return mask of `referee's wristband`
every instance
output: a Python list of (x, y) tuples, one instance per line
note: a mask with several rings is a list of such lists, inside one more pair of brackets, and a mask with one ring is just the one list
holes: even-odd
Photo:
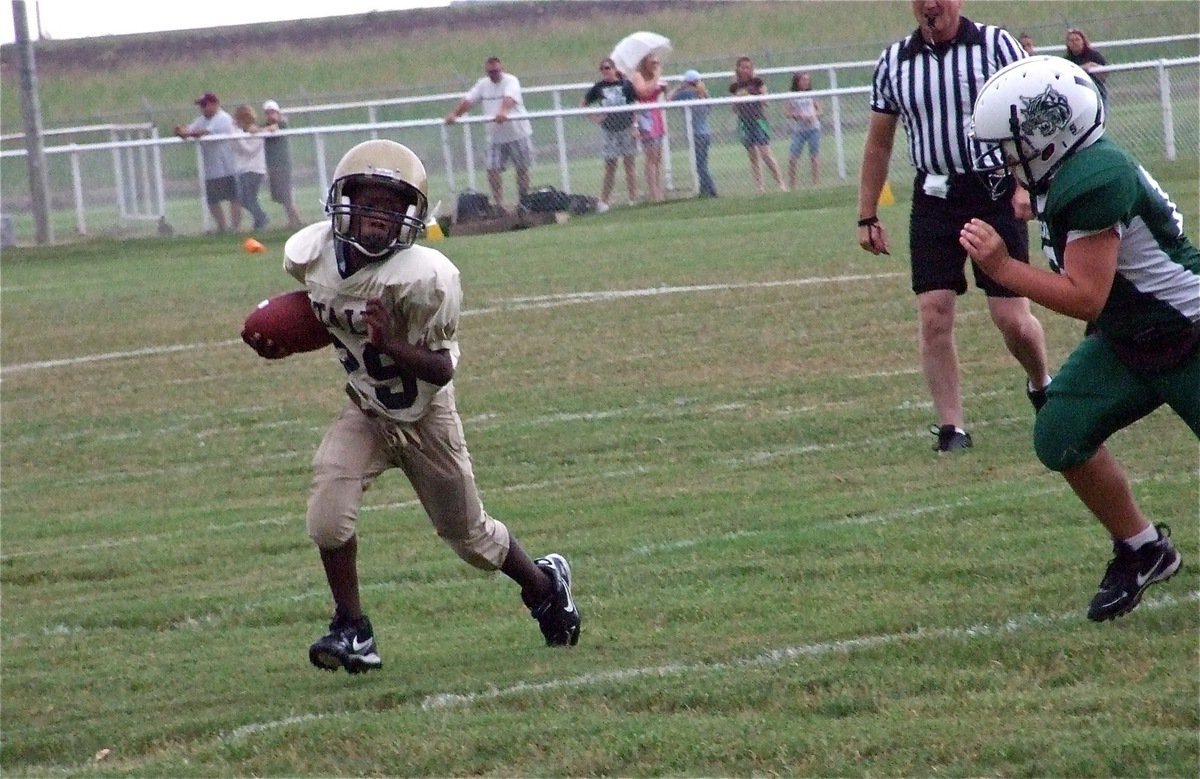
[(857, 223), (859, 227), (870, 226), (878, 224), (879, 220), (877, 216), (873, 216), (859, 219)]

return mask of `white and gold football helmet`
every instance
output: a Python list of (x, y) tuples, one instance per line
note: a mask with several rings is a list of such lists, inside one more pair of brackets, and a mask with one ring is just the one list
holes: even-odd
[[(410, 247), (424, 230), (428, 207), (426, 170), (417, 155), (404, 145), (390, 140), (380, 139), (363, 142), (353, 147), (344, 155), (336, 167), (326, 203), (326, 213), (331, 216), (335, 239), (347, 243), (366, 256), (376, 260), (384, 259), (396, 251)], [(377, 202), (369, 205), (355, 202), (356, 193), (366, 184), (383, 185), (394, 194), (394, 207), (383, 207)], [(387, 223), (388, 229), (363, 230), (364, 219)]]
[(974, 167), (978, 172), (1003, 174), (1009, 167), (1021, 183), (1035, 193), (1045, 190), (1054, 174), (1069, 155), (1096, 142), (1104, 133), (1106, 117), (1103, 102), (1091, 77), (1080, 67), (1062, 58), (1053, 56), (1032, 56), (1012, 63), (994, 74), (985, 84), (974, 104), (970, 134), (981, 146), (982, 154), (975, 160)]

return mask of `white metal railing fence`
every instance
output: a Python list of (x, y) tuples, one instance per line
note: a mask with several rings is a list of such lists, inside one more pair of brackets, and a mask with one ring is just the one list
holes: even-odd
[[(464, 90), (404, 97), (289, 105), (284, 107), (293, 124), (301, 117), (311, 117), (315, 124), (378, 123), (439, 115), (460, 100)], [(868, 84), (875, 59), (864, 60), (823, 62), (798, 66), (758, 67), (756, 73), (768, 80), (775, 76), (787, 76), (798, 70), (806, 70), (817, 76), (825, 74), (830, 88)], [(1092, 45), (1109, 53), (1109, 60), (1144, 61), (1163, 57), (1192, 56), (1190, 51), (1139, 56), (1139, 51), (1149, 47), (1177, 49), (1180, 44), (1200, 43), (1200, 35), (1186, 34), (1095, 41)], [(578, 96), (591, 87), (592, 81), (524, 87), (523, 92), (527, 103), (536, 110), (548, 110), (577, 103)], [(88, 134), (146, 126), (137, 124), (103, 124), (43, 130), (43, 137), (65, 136), (75, 143), (85, 142)], [(23, 133), (0, 134), (0, 148), (16, 148), (24, 138)], [(702, 78), (727, 81), (732, 80), (733, 70), (702, 70)], [(1039, 45), (1038, 54), (1063, 54), (1065, 45)], [(678, 82), (682, 75), (667, 78)]]
[[(142, 135), (94, 143), (46, 147), (55, 236), (60, 240), (77, 235), (131, 235), (151, 232), (146, 223), (154, 218), (184, 234), (209, 229), (199, 143), (159, 137), (150, 127)], [(391, 137), (408, 144), (425, 161), (430, 174), (430, 200), (450, 203), (464, 189), (485, 191), (483, 116), (464, 116), (453, 127), (443, 124), (444, 103), (430, 118), (288, 129), (280, 134), (289, 137), (297, 202), (303, 216), (318, 218), (333, 167), (349, 146), (372, 137)], [(1195, 162), (1200, 146), (1200, 56), (1111, 66), (1105, 69), (1111, 105), (1110, 133), (1147, 163), (1180, 158)], [(669, 129), (664, 146), (664, 182), (669, 197), (691, 197), (698, 189), (690, 124), (692, 111), (701, 106), (711, 107), (709, 165), (721, 196), (754, 194), (746, 154), (738, 139), (733, 105), (761, 100), (767, 104), (774, 156), (785, 177), (789, 163), (789, 133), (783, 114), (783, 102), (796, 95), (783, 93), (747, 98), (713, 97), (705, 101), (662, 103)], [(569, 192), (597, 195), (603, 170), (601, 132), (593, 119), (614, 109), (577, 108), (582, 89), (571, 99), (558, 98), (550, 109), (530, 112), (538, 158), (531, 175), (533, 186), (550, 185)], [(869, 113), (868, 85), (834, 87), (802, 93), (821, 101), (824, 111), (820, 166), (821, 185), (851, 182), (858, 171)], [(16, 242), (31, 242), (33, 234), (22, 150), (0, 151), (0, 178), (5, 216), (12, 219)], [(910, 177), (906, 162), (898, 156), (891, 169), (896, 186)], [(811, 187), (807, 155), (799, 163), (798, 189)], [(514, 175), (510, 169), (503, 177), (508, 204), (516, 203)], [(618, 167), (615, 202), (625, 201), (623, 171)], [(269, 213), (273, 212), (265, 184), (259, 196)], [(637, 190), (644, 197), (646, 189), (639, 163)], [(764, 184), (773, 190), (773, 177), (763, 168)], [(720, 95), (725, 86), (712, 83), (709, 91)], [(211, 136), (200, 143), (228, 142)]]

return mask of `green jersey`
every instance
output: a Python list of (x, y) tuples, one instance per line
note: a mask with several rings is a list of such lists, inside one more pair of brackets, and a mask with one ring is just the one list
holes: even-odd
[(1154, 353), (1193, 336), (1200, 325), (1200, 252), (1184, 235), (1182, 214), (1154, 178), (1117, 144), (1105, 138), (1069, 157), (1054, 177), (1047, 192), (1037, 198), (1043, 248), (1052, 269), (1061, 274), (1065, 247), (1069, 240), (1110, 228), (1120, 235), (1116, 273), (1108, 299), (1093, 325), (1102, 336), (1123, 351)]

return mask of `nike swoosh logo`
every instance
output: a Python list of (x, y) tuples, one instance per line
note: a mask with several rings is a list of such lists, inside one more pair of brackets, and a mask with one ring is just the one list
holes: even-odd
[(358, 653), (365, 649), (369, 648), (373, 642), (370, 638), (365, 641), (360, 643), (356, 636), (352, 641), (351, 645), (354, 652)]
[(1158, 567), (1164, 557), (1164, 553), (1161, 552), (1158, 558), (1145, 574), (1139, 573), (1136, 578), (1136, 585), (1140, 588), (1150, 579), (1153, 573)]

